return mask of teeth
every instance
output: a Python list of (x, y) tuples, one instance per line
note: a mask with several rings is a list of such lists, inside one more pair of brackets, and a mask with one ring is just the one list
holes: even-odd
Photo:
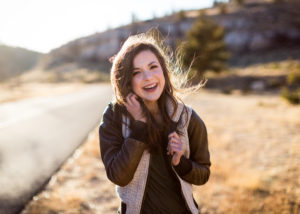
[(149, 89), (152, 88), (156, 86), (156, 83), (153, 84), (146, 87), (143, 88)]

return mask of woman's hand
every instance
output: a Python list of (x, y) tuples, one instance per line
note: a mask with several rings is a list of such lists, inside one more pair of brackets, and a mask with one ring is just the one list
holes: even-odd
[(143, 114), (142, 110), (141, 105), (137, 99), (137, 95), (136, 95), (133, 93), (129, 93), (126, 98), (126, 101), (125, 106), (128, 112), (132, 115), (135, 120), (140, 120), (138, 121), (146, 122), (146, 118)]
[(169, 142), (168, 143), (168, 150), (167, 154), (169, 154), (173, 156), (172, 159), (172, 164), (175, 166), (179, 164), (181, 156), (183, 155), (183, 144), (180, 138), (176, 132), (175, 131), (168, 135)]

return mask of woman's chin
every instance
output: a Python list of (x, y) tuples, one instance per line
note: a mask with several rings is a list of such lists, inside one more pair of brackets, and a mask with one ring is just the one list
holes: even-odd
[(158, 99), (144, 99), (143, 101), (146, 103), (154, 103), (158, 101)]
[(158, 101), (159, 97), (150, 97), (152, 98), (146, 97), (148, 98), (143, 98), (143, 100), (146, 104), (150, 103), (148, 104), (152, 103), (156, 103)]

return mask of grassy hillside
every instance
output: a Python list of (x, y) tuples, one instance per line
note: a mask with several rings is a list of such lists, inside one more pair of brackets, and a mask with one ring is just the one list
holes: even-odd
[(30, 69), (34, 66), (35, 66), (38, 61), (42, 55), (41, 53), (36, 52), (21, 48), (16, 47), (12, 47), (4, 45), (0, 45), (0, 81), (16, 76)]

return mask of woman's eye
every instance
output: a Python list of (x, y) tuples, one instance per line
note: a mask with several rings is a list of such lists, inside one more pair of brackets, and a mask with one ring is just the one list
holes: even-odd
[(149, 67), (152, 69), (158, 67), (155, 65), (153, 66)]
[(134, 73), (133, 71), (133, 76), (134, 76), (139, 73), (141, 72), (136, 71)]

